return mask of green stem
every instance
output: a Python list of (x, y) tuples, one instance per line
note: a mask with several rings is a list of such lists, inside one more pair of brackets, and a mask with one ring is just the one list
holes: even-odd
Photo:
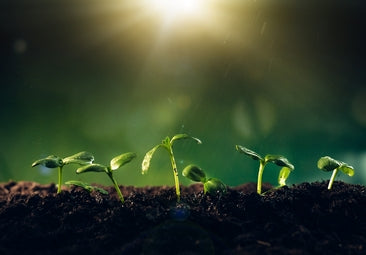
[(57, 193), (61, 193), (62, 179), (62, 167), (61, 165), (58, 169), (58, 182)]
[(332, 187), (334, 181), (339, 169), (337, 168), (335, 169), (334, 169), (331, 177), (329, 181), (328, 188), (329, 191)]
[(112, 174), (113, 173), (109, 173), (108, 175), (112, 181), (116, 190), (117, 193), (119, 197), (121, 202), (124, 203), (124, 198), (121, 192), (117, 183)]
[(260, 164), (258, 173), (257, 188), (257, 193), (260, 194), (261, 194), (262, 184), (262, 178), (264, 170), (265, 164), (264, 162), (260, 161)]
[(179, 176), (175, 160), (174, 155), (171, 147), (169, 150), (169, 154), (173, 171), (175, 184), (176, 192), (177, 196), (177, 200), (179, 203), (180, 199), (180, 191), (179, 180)]

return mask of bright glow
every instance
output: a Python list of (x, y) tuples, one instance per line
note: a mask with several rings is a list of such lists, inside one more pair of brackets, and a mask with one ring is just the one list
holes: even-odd
[(201, 15), (204, 9), (203, 0), (146, 0), (149, 5), (161, 15), (165, 17), (169, 17), (171, 19), (178, 19), (191, 17)]

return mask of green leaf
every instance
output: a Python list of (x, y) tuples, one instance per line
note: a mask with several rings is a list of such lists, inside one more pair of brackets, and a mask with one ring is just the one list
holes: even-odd
[(341, 167), (340, 165), (339, 170), (341, 170), (341, 171), (349, 176), (353, 176), (354, 174), (354, 168), (351, 166), (343, 162), (341, 162)]
[(282, 168), (279, 174), (278, 179), (279, 186), (281, 187), (286, 185), (286, 181), (288, 178), (292, 170), (292, 169), (285, 166), (285, 167)]
[(150, 164), (151, 159), (156, 150), (160, 147), (165, 146), (162, 144), (160, 144), (156, 146), (146, 153), (143, 160), (142, 165), (142, 174), (144, 174), (148, 171)]
[(249, 156), (255, 160), (260, 160), (260, 161), (264, 159), (260, 156), (260, 155), (253, 151), (247, 148), (240, 145), (236, 145), (236, 149), (237, 151), (246, 155)]
[(264, 160), (265, 160), (266, 164), (268, 162), (272, 162), (279, 166), (286, 167), (291, 168), (289, 169), (294, 170), (294, 166), (288, 161), (288, 159), (280, 155), (266, 155)]
[(206, 176), (203, 170), (198, 167), (199, 166), (193, 165), (189, 165), (185, 167), (182, 172), (182, 175), (193, 181), (200, 182), (204, 183), (206, 180)]
[(174, 135), (170, 141), (171, 147), (176, 140), (188, 139), (192, 139), (196, 141), (198, 145), (199, 144), (202, 144), (201, 140), (197, 138), (190, 136), (186, 134), (178, 134)]
[(81, 181), (72, 180), (70, 181), (65, 182), (66, 185), (73, 185), (81, 187), (86, 190), (90, 192), (93, 190), (91, 186), (90, 185), (86, 183)]
[(223, 194), (227, 192), (227, 188), (225, 184), (220, 180), (216, 178), (208, 178), (204, 184), (204, 192), (205, 194), (207, 193), (212, 194), (216, 194), (218, 193)]
[(320, 170), (327, 171), (332, 171), (342, 165), (341, 164), (339, 161), (338, 161), (328, 156), (323, 156), (325, 157), (322, 157), (318, 160), (317, 165)]
[(130, 152), (126, 153), (125, 153), (113, 158), (110, 162), (110, 164), (111, 170), (115, 170), (128, 163), (134, 159), (137, 156), (136, 153)]
[(55, 168), (60, 167), (64, 165), (63, 161), (60, 157), (53, 155), (51, 155), (45, 158), (41, 159), (40, 159), (32, 163), (32, 167), (39, 165), (46, 166), (44, 167), (51, 168)]
[(65, 165), (68, 164), (74, 163), (82, 165), (91, 164), (94, 160), (94, 156), (90, 153), (85, 151), (81, 151), (83, 152), (80, 152), (71, 156), (64, 158), (63, 161)]
[(73, 185), (81, 187), (90, 192), (93, 192), (91, 191), (95, 190), (103, 194), (107, 195), (108, 193), (109, 192), (105, 190), (96, 186), (91, 185), (87, 183), (81, 181), (71, 180), (72, 181), (68, 181), (64, 184), (71, 185)]
[(86, 172), (104, 172), (109, 173), (109, 171), (108, 167), (105, 166), (100, 164), (89, 164), (91, 165), (86, 165), (81, 167), (76, 170), (77, 175), (78, 174)]

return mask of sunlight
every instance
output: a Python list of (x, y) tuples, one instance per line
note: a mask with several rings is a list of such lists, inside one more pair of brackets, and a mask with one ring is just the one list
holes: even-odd
[(150, 7), (154, 10), (160, 15), (166, 18), (173, 19), (184, 19), (189, 18), (196, 17), (203, 14), (204, 8), (203, 0), (148, 0), (147, 2)]

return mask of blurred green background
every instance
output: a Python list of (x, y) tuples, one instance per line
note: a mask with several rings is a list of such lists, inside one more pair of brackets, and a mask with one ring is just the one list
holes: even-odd
[[(189, 163), (199, 164), (211, 177), (218, 177), (231, 186), (256, 180), (258, 163), (234, 150), (237, 143), (263, 154), (283, 154), (297, 167), (288, 180), (288, 184), (329, 179), (330, 174), (319, 171), (315, 165), (319, 157), (327, 155), (354, 165), (356, 172), (354, 177), (342, 176), (338, 177), (350, 183), (366, 184), (366, 113), (365, 24), (366, 10), (363, 1), (317, 0), (303, 1), (271, 0), (195, 0), (201, 6), (187, 6), (187, 1), (164, 2), (155, 0), (118, 1), (74, 0), (2, 0), (0, 4), (0, 81), (1, 85), (0, 104), (0, 183), (10, 179), (36, 181), (42, 183), (57, 182), (57, 170), (30, 167), (33, 161), (51, 154), (65, 157), (83, 150), (93, 152), (97, 163), (107, 164), (111, 158), (124, 152), (135, 151), (139, 157), (118, 171), (116, 177), (119, 183), (127, 185), (174, 185), (167, 152), (162, 150), (155, 153), (148, 175), (141, 176), (141, 164), (144, 154), (167, 135), (186, 133), (201, 139), (204, 144), (198, 145), (189, 140), (176, 142), (174, 148), (179, 171)], [(76, 179), (109, 184), (108, 176), (95, 173), (75, 175), (76, 166), (71, 165), (64, 168), (64, 180)], [(270, 165), (264, 174), (264, 181), (275, 184), (279, 168)], [(191, 182), (181, 176), (181, 182), (186, 185)]]

